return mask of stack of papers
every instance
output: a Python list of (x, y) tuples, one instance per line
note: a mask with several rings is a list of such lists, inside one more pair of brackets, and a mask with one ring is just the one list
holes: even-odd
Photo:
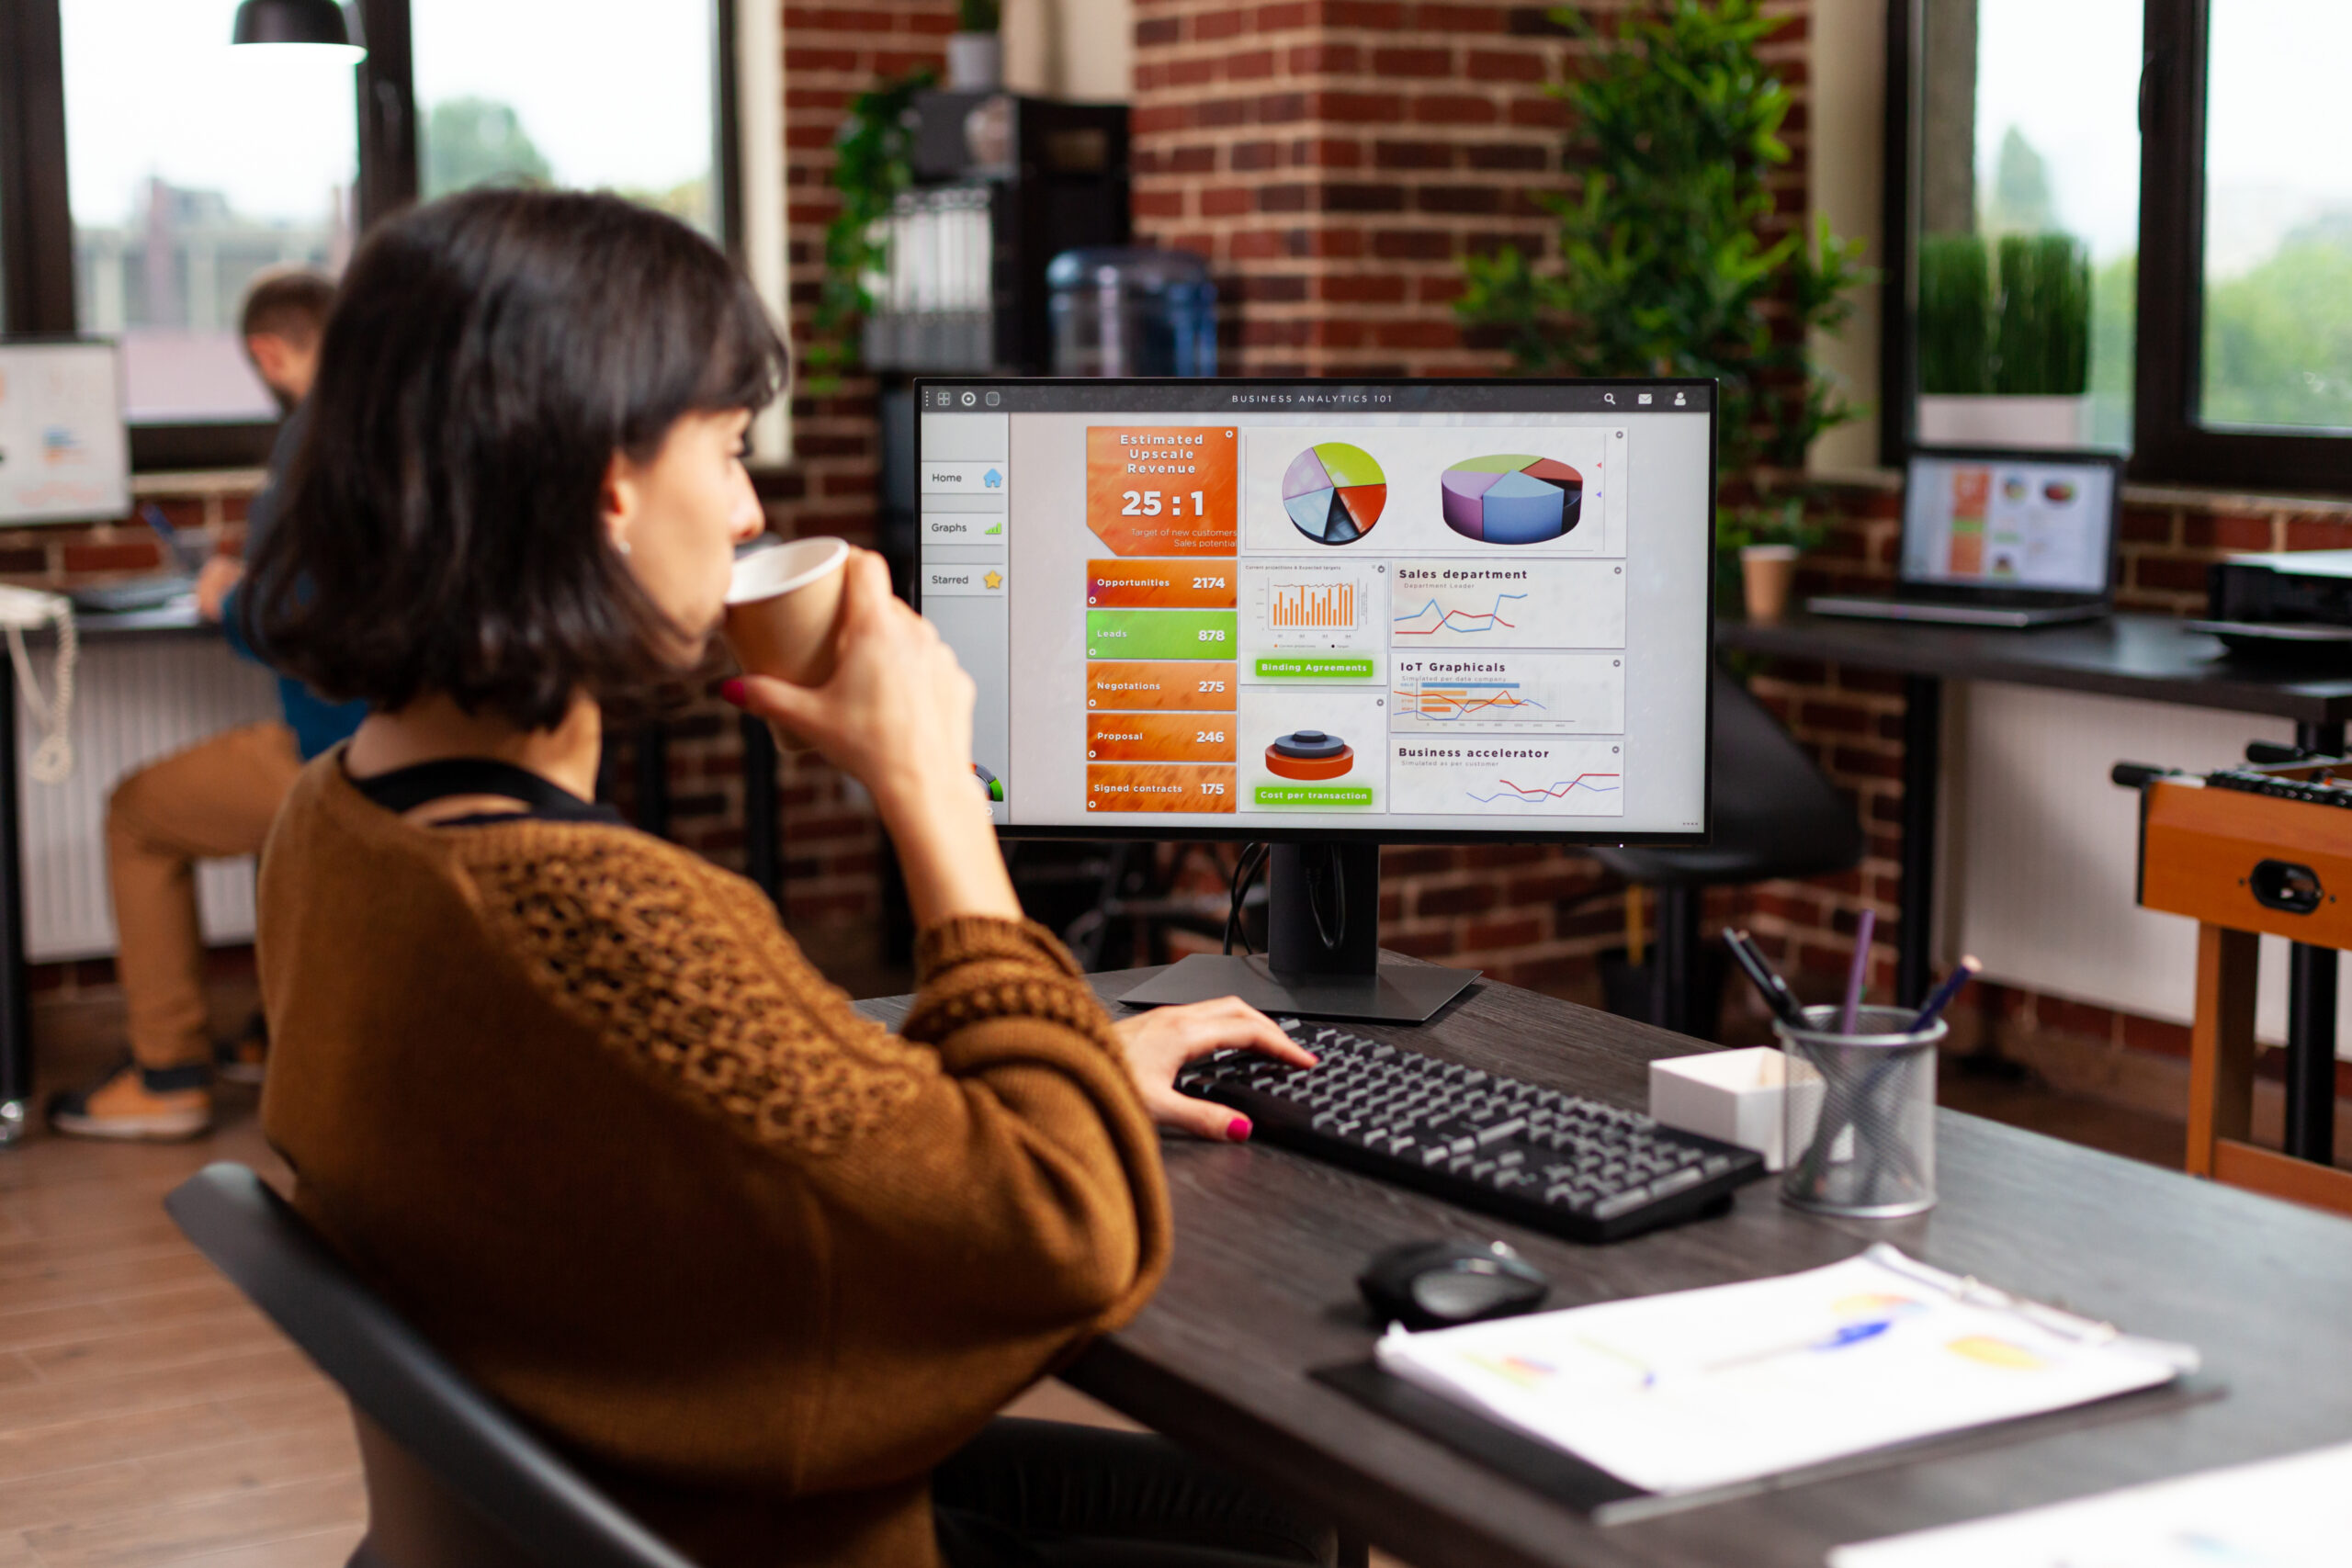
[(1883, 1244), (1844, 1263), (1781, 1278), (1613, 1303), (1419, 1334), (1391, 1330), (1375, 1350), (1383, 1371), (1582, 1459), (1645, 1492), (1665, 1495), (1730, 1485), (1939, 1434), (2054, 1411), (2170, 1382), (2197, 1369), (2190, 1348), (2128, 1337), (2105, 1325), (2029, 1303), (1924, 1266)]
[(2338, 1568), (2352, 1557), (2352, 1444), (2295, 1457), (2229, 1469), (1973, 1523), (1841, 1548), (1830, 1554), (1831, 1568)]

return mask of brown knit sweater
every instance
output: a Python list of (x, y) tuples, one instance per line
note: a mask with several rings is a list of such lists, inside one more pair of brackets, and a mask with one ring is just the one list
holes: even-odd
[(367, 800), (342, 773), (340, 748), (307, 769), (276, 824), (262, 874), (259, 964), (274, 1043), (263, 1124), (299, 1175), (298, 1203), (425, 1335), (494, 1394), (566, 1444), (638, 1514), (702, 1563), (924, 1568), (936, 1562), (926, 1477), (1008, 1398), (1141, 1306), (1165, 1268), (1170, 1231), (1157, 1144), (1102, 1010), (1064, 950), (1039, 927), (984, 919), (951, 919), (921, 933), (919, 998), (900, 1037), (865, 1021), (804, 959), (755, 886), (621, 826), (537, 821), (419, 828)]

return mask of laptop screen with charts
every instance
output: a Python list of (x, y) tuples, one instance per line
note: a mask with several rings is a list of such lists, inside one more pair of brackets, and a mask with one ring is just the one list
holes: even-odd
[(2103, 455), (1981, 452), (1920, 452), (1909, 459), (1899, 574), (1905, 587), (1980, 591), (1991, 598), (2103, 600), (2111, 591), (2120, 491), (2120, 458)]
[(1229, 839), (1694, 840), (1706, 830), (1714, 412), (1712, 382), (1078, 380), (920, 381), (917, 601), (977, 682), (975, 754), (996, 820), (1008, 835)]

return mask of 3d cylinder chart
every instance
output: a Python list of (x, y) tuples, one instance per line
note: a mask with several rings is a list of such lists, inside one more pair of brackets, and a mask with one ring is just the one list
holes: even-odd
[(1278, 737), (1266, 750), (1265, 763), (1267, 771), (1283, 779), (1318, 781), (1342, 777), (1352, 770), (1356, 753), (1341, 738), (1316, 729), (1302, 729)]
[(1443, 520), (1455, 534), (1487, 544), (1529, 546), (1559, 538), (1577, 528), (1582, 510), (1584, 479), (1577, 469), (1555, 459), (1519, 454), (1476, 457), (1455, 463), (1440, 476)]
[(1387, 494), (1386, 476), (1377, 461), (1357, 446), (1326, 441), (1301, 452), (1286, 470), (1282, 489), (1284, 508), (1298, 531), (1319, 544), (1336, 546), (1351, 544), (1371, 533), (1385, 509)]

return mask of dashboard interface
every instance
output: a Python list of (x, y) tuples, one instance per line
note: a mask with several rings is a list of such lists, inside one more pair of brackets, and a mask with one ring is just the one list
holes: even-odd
[(2116, 466), (2111, 458), (2086, 461), (1914, 455), (1907, 476), (1902, 574), (1906, 581), (1984, 585), (2094, 593), (2109, 588), (2118, 496)]
[(969, 381), (919, 382), (917, 600), (979, 686), (974, 754), (1001, 826), (1107, 836), (1364, 831), (1383, 836), (1697, 840), (1706, 829), (1714, 430), (1712, 382)]

